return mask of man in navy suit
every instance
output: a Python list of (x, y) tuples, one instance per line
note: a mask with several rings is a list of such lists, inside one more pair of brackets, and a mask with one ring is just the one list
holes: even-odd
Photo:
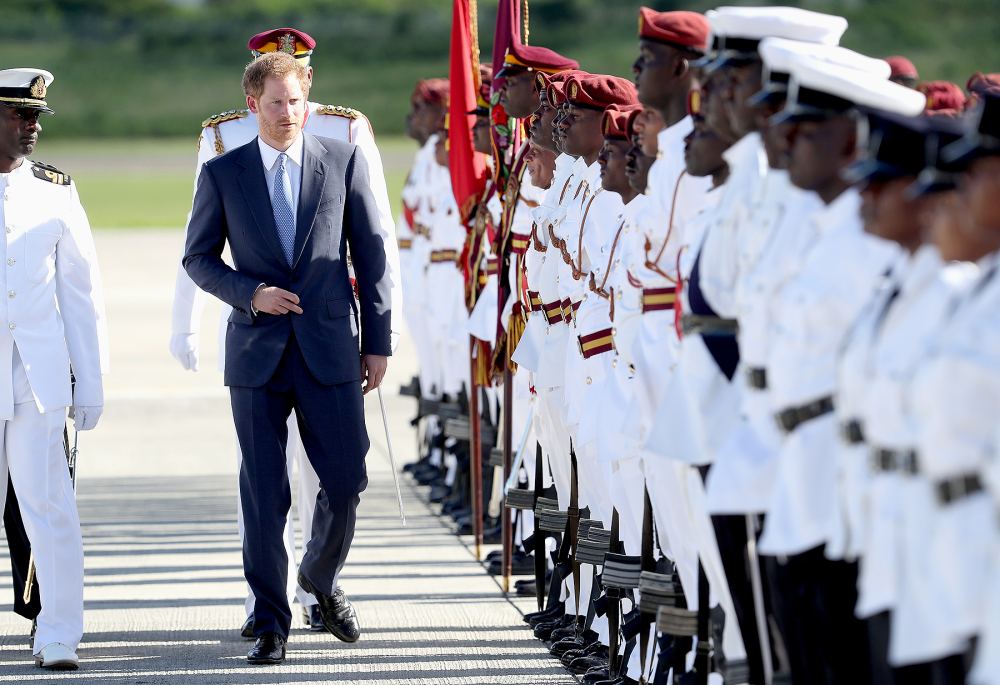
[[(258, 116), (259, 138), (205, 164), (195, 194), (183, 265), (198, 286), (234, 307), (227, 328), (225, 382), (230, 389), (233, 414), (243, 458), (240, 487), (246, 532), (243, 550), (245, 576), (255, 595), (254, 628), (256, 643), (248, 655), (249, 663), (281, 663), (291, 620), (286, 592), (287, 560), (281, 535), (291, 503), (285, 466), (286, 420), (294, 408), (307, 454), (321, 482), (311, 541), (300, 565), (299, 584), (318, 598), (325, 627), (340, 639), (353, 643), (360, 635), (356, 612), (336, 582), (353, 539), (357, 505), (367, 482), (364, 459), (369, 446), (363, 411), (363, 395), (381, 383), (390, 353), (390, 277), (365, 161), (355, 145), (302, 133), (309, 85), (306, 69), (290, 56), (279, 52), (262, 56), (247, 66), (242, 82), (249, 108)], [(347, 248), (352, 256), (358, 294), (355, 300), (348, 271)], [(234, 266), (230, 267), (220, 255), (228, 242)]]

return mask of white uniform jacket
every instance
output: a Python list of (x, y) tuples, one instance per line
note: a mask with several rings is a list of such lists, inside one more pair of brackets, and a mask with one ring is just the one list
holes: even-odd
[[(108, 369), (106, 318), (96, 253), (90, 226), (73, 181), (56, 169), (24, 159), (19, 167), (8, 174), (0, 174), (0, 221), (5, 228), (3, 247), (3, 296), (0, 346), (0, 420), (13, 418), (13, 394), (12, 359), (15, 345), (27, 375), (38, 410), (43, 413), (71, 406), (103, 406), (102, 374)], [(76, 378), (75, 398), (70, 385), (70, 366)]]

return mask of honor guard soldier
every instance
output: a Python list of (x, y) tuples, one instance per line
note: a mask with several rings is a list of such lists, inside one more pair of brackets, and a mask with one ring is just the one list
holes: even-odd
[(857, 564), (831, 545), (841, 536), (842, 511), (835, 487), (839, 433), (834, 410), (837, 356), (855, 319), (874, 292), (880, 278), (898, 254), (898, 247), (863, 232), (859, 196), (840, 175), (856, 156), (856, 120), (859, 106), (911, 116), (923, 111), (923, 95), (887, 80), (889, 69), (883, 61), (862, 69), (836, 65), (817, 57), (804, 56), (791, 65), (790, 97), (775, 120), (787, 123), (788, 174), (793, 185), (816, 194), (825, 205), (807, 223), (812, 239), (772, 301), (772, 342), (765, 367), (774, 418), (783, 433), (774, 488), (768, 504), (760, 546), (761, 554), (786, 558), (774, 583), (782, 597), (809, 596), (816, 600), (806, 608), (790, 602), (779, 619), (802, 629), (784, 631), (789, 654), (798, 656), (807, 673), (792, 675), (803, 682), (867, 682), (858, 675), (868, 673), (868, 647), (863, 628), (853, 611), (857, 596)]
[(93, 430), (101, 417), (104, 402), (102, 376), (108, 366), (106, 323), (97, 259), (91, 229), (73, 180), (57, 168), (28, 159), (38, 142), (40, 114), (52, 113), (45, 98), (54, 76), (39, 69), (0, 70), (0, 225), (5, 227), (5, 238), (0, 244), (3, 251), (3, 304), (0, 343), (0, 419), (4, 433), (0, 457), (0, 482), (10, 476), (17, 493), (28, 537), (33, 548), (42, 606), (32, 647), (36, 665), (50, 669), (78, 669), (76, 650), (83, 634), (83, 547), (75, 496), (63, 448), (63, 433), (67, 407), (78, 431)]
[[(393, 283), (393, 309), (402, 311), (401, 281), (395, 229), (384, 181), (381, 159), (370, 124), (363, 114), (348, 107), (309, 102), (304, 131), (318, 136), (356, 143), (368, 162), (372, 192), (378, 206), (382, 238)], [(199, 362), (199, 327), (206, 296), (193, 282), (180, 265), (176, 276), (170, 352), (186, 370), (197, 371)], [(302, 556), (311, 536), (313, 512), (320, 483), (303, 451), (294, 414), (289, 420), (288, 460), (287, 465), (290, 480), (296, 464), (299, 472), (297, 500), (303, 543), (296, 546), (295, 528), (290, 517), (286, 529), (286, 544), (289, 562), (293, 564)], [(196, 188), (203, 163), (254, 140), (258, 130), (256, 115), (248, 110), (240, 109), (221, 113), (205, 120), (198, 144), (198, 157), (195, 175)], [(262, 32), (250, 38), (247, 45), (254, 59), (262, 55), (280, 51), (292, 55), (307, 66), (317, 42), (305, 32), (292, 28), (279, 28)], [(291, 588), (302, 607), (307, 625), (318, 631), (323, 629), (314, 599), (300, 588)], [(220, 367), (224, 365), (223, 343), (230, 309), (224, 305), (220, 320), (219, 347)], [(245, 605), (247, 619), (241, 632), (248, 638), (252, 635), (253, 596), (249, 593)], [(394, 323), (393, 346), (398, 342), (399, 323)], [(241, 537), (243, 529), (242, 511), (238, 515)], [(290, 584), (294, 582), (295, 574), (289, 573)], [(313, 72), (309, 66), (310, 80)]]

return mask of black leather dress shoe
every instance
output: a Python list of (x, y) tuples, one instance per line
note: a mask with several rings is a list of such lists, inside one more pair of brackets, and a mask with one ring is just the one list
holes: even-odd
[(574, 636), (562, 639), (552, 644), (549, 650), (550, 654), (558, 658), (567, 652), (573, 650), (581, 650), (586, 646), (581, 638)]
[(254, 618), (253, 614), (250, 614), (241, 628), (240, 634), (242, 638), (249, 640), (255, 640), (254, 631)]
[(361, 633), (356, 611), (344, 592), (338, 588), (333, 595), (327, 595), (317, 590), (313, 584), (300, 572), (298, 578), (299, 585), (306, 591), (313, 595), (317, 600), (322, 623), (329, 632), (342, 641), (350, 643), (356, 642), (359, 638)]
[(565, 615), (565, 605), (562, 601), (548, 608), (542, 610), (525, 614), (523, 618), (525, 622), (532, 626), (538, 623), (557, 618)]
[(309, 626), (309, 630), (312, 632), (321, 632), (325, 631), (325, 627), (323, 623), (322, 616), (318, 605), (314, 605), (308, 608), (310, 621)]
[(573, 661), (565, 667), (572, 673), (576, 675), (583, 675), (594, 669), (602, 668), (606, 668), (608, 663), (607, 659), (595, 656), (583, 656), (573, 660)]
[(285, 658), (285, 649), (286, 639), (277, 633), (265, 633), (258, 637), (254, 646), (247, 654), (247, 660), (249, 664), (256, 665), (270, 665), (279, 664), (283, 662)]

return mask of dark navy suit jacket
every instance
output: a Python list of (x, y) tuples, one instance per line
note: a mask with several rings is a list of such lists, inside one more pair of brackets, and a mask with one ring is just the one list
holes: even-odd
[[(360, 380), (360, 353), (390, 356), (390, 281), (383, 242), (376, 230), (379, 220), (365, 159), (354, 144), (304, 134), (302, 179), (296, 221), (293, 265), (288, 265), (278, 239), (257, 139), (206, 163), (200, 175), (188, 231), (183, 266), (197, 285), (235, 308), (228, 322), (224, 381), (227, 386), (261, 387), (271, 378), (293, 333), (312, 374), (324, 385)], [(262, 283), (297, 293), (303, 313), (277, 316), (252, 313), (250, 303), (255, 290)], [(346, 261), (349, 246), (360, 298), (354, 298)], [(228, 241), (235, 269), (224, 262), (221, 254)]]

